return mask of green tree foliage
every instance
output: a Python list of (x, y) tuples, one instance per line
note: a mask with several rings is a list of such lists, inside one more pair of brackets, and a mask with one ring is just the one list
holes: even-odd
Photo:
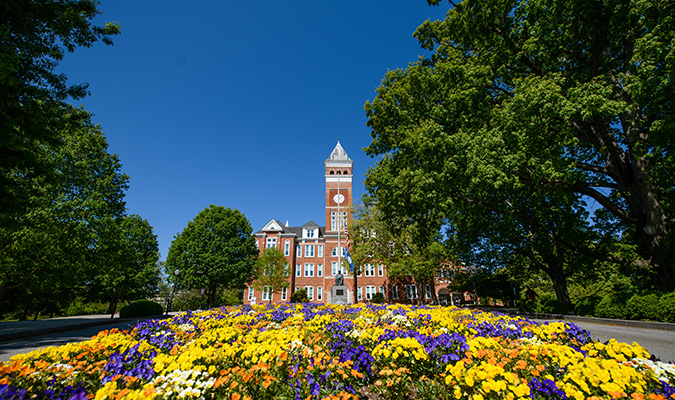
[(256, 291), (267, 290), (269, 294), (269, 299), (271, 304), (273, 294), (279, 292), (284, 288), (290, 287), (288, 280), (290, 272), (290, 268), (282, 250), (272, 247), (263, 250), (258, 256), (255, 266), (255, 273), (256, 279), (253, 284)]
[(127, 188), (128, 177), (121, 173), (121, 165), (117, 156), (107, 152), (108, 146), (101, 128), (92, 123), (90, 114), (80, 109), (65, 107), (61, 115), (62, 129), (54, 134), (62, 144), (57, 149), (45, 144), (36, 147), (36, 156), (54, 168), (49, 178), (21, 168), (11, 170), (11, 179), (31, 189), (23, 207), (23, 212), (13, 217), (13, 223), (0, 226), (0, 304), (4, 304), (5, 295), (15, 307), (18, 302), (25, 301), (27, 305), (36, 297), (48, 298), (52, 301), (71, 298), (75, 287), (82, 287), (87, 279), (108, 267), (99, 252), (103, 244), (104, 235), (110, 222), (123, 217), (125, 212), (124, 192)]
[(23, 181), (15, 179), (17, 170), (36, 175), (49, 176), (53, 168), (42, 155), (44, 151), (43, 146), (59, 147), (65, 122), (61, 117), (67, 98), (83, 98), (87, 93), (87, 84), (68, 85), (66, 75), (54, 71), (66, 52), (72, 52), (79, 46), (89, 47), (99, 40), (112, 45), (111, 37), (119, 32), (119, 26), (108, 22), (103, 26), (93, 26), (90, 21), (99, 13), (95, 0), (14, 0), (0, 2), (0, 225), (5, 226), (16, 222), (13, 217), (24, 212), (27, 198), (31, 193), (22, 185)]
[(398, 215), (399, 219), (394, 222), (387, 220), (385, 215), (375, 204), (362, 206), (354, 206), (352, 212), (354, 216), (354, 220), (350, 222), (350, 240), (352, 244), (352, 259), (360, 265), (371, 263), (376, 264), (383, 263), (387, 265), (387, 274), (392, 277), (405, 279), (412, 277), (418, 286), (418, 293), (423, 293), (423, 284), (431, 284), (441, 266), (448, 263), (450, 257), (441, 242), (438, 232), (439, 227), (432, 224), (438, 223), (438, 219), (432, 218), (432, 214), (427, 213), (427, 218), (403, 219)]
[[(662, 290), (675, 290), (675, 263), (672, 227), (675, 203), (673, 145), (675, 118), (673, 111), (675, 60), (675, 5), (668, 1), (467, 0), (453, 5), (444, 20), (424, 22), (415, 33), (423, 48), (436, 51), (432, 56), (386, 74), (374, 100), (365, 106), (374, 141), (365, 149), (370, 156), (382, 156), (376, 167), (369, 172), (366, 184), (373, 198), (390, 221), (438, 213), (454, 230), (451, 234), (464, 243), (459, 248), (492, 246), (496, 250), (506, 249), (513, 259), (522, 258), (564, 278), (573, 256), (644, 266)], [(587, 203), (597, 208), (591, 215), (585, 213)]]
[[(205, 288), (209, 306), (213, 306), (216, 294), (224, 288), (241, 289), (255, 277), (255, 263), (258, 252), (250, 223), (239, 210), (212, 205), (200, 212), (172, 242), (166, 262), (167, 275), (173, 280), (178, 282), (180, 288)], [(178, 270), (178, 275), (174, 274)]]
[(148, 221), (137, 215), (131, 215), (109, 221), (100, 238), (100, 245), (97, 250), (99, 259), (105, 263), (106, 268), (95, 272), (90, 281), (96, 282), (91, 286), (100, 300), (108, 301), (110, 305), (108, 312), (113, 316), (119, 301), (144, 299), (158, 292), (160, 281), (160, 274), (159, 253), (157, 237)]

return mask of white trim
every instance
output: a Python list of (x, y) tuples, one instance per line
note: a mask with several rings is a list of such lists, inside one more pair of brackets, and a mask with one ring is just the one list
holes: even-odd
[(283, 228), (276, 220), (272, 219), (260, 230), (265, 231), (283, 231)]

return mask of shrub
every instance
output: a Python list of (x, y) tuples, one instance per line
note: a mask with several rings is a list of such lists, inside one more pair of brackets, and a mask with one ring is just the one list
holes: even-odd
[(542, 304), (535, 300), (521, 300), (519, 303), (519, 309), (521, 312), (530, 313), (538, 313), (543, 312), (544, 308)]
[(627, 304), (628, 296), (624, 293), (610, 293), (599, 302), (595, 308), (595, 316), (605, 318), (623, 319), (627, 318)]
[(575, 305), (574, 308), (576, 315), (583, 316), (593, 316), (595, 313), (595, 309), (602, 299), (600, 296), (595, 295), (591, 295), (580, 299), (578, 301)]
[(371, 302), (374, 303), (378, 304), (382, 304), (386, 302), (385, 298), (383, 293), (378, 292), (373, 295), (372, 298)]
[(163, 314), (163, 307), (159, 304), (155, 302), (146, 300), (141, 300), (130, 304), (124, 307), (120, 311), (120, 318), (133, 318), (154, 316)]
[(650, 320), (655, 321), (660, 319), (659, 310), (659, 295), (652, 293), (650, 294), (637, 294), (632, 296), (627, 303), (626, 309), (627, 313), (627, 318), (634, 320)]
[(659, 321), (666, 322), (675, 323), (675, 292), (674, 292), (663, 295), (659, 300), (659, 304), (658, 308), (659, 312)]
[(569, 306), (567, 303), (560, 301), (556, 299), (553, 299), (544, 301), (543, 308), (544, 312), (556, 314), (565, 314), (569, 313)]
[(309, 302), (309, 298), (308, 298), (306, 289), (302, 288), (301, 289), (295, 290), (291, 296), (291, 300), (290, 298), (291, 303), (304, 303)]

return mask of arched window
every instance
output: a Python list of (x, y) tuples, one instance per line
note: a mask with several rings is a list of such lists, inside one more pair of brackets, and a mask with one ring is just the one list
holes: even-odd
[(334, 175), (334, 171), (330, 171), (330, 175)]
[(342, 174), (349, 175), (349, 171), (344, 171), (344, 173)]
[(338, 175), (342, 174), (341, 173), (338, 169), (337, 174)]
[[(337, 257), (338, 251), (338, 247), (334, 247), (332, 251), (332, 255), (333, 257)], [(343, 248), (341, 248), (342, 252), (342, 257), (346, 256), (345, 255), (345, 249)]]

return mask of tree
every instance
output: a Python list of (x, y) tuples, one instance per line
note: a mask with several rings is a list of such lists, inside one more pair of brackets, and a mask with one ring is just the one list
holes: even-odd
[[(352, 245), (351, 253), (355, 264), (362, 265), (368, 263), (383, 263), (387, 265), (387, 274), (394, 278), (408, 279), (412, 278), (417, 286), (417, 293), (423, 293), (423, 284), (433, 284), (437, 272), (442, 264), (449, 261), (448, 255), (441, 243), (438, 233), (438, 228), (431, 227), (433, 219), (429, 213), (426, 219), (420, 218), (415, 221), (398, 219), (395, 224), (390, 220), (377, 208), (376, 204), (369, 204), (362, 206), (354, 206), (352, 210), (355, 219), (350, 222), (350, 238)], [(372, 202), (373, 198), (368, 198), (367, 202)]]
[(77, 287), (82, 287), (87, 278), (107, 268), (106, 261), (96, 256), (108, 223), (125, 215), (124, 193), (128, 186), (128, 176), (121, 173), (121, 165), (117, 156), (109, 153), (106, 139), (99, 126), (92, 123), (90, 114), (83, 110), (68, 106), (63, 108), (61, 129), (54, 134), (62, 144), (57, 149), (45, 144), (36, 147), (35, 157), (41, 159), (44, 164), (52, 166), (53, 170), (48, 180), (45, 176), (22, 168), (14, 168), (9, 175), (21, 187), (25, 187), (30, 194), (26, 199), (22, 212), (14, 216), (12, 224), (0, 225), (0, 312), (6, 296), (16, 305), (18, 298), (24, 297), (27, 303), (36, 297), (53, 298), (58, 295), (69, 298)]
[(268, 294), (270, 303), (271, 303), (273, 294), (276, 293), (289, 286), (287, 279), (289, 278), (290, 268), (282, 250), (272, 247), (263, 250), (259, 255), (256, 261), (256, 279), (253, 283), (255, 290), (266, 290)]
[[(386, 214), (410, 215), (436, 209), (450, 226), (461, 218), (473, 218), (475, 227), (484, 216), (478, 209), (493, 210), (492, 218), (516, 217), (519, 225), (529, 227), (536, 240), (553, 242), (559, 251), (647, 268), (661, 290), (675, 290), (675, 263), (672, 228), (675, 190), (673, 185), (675, 116), (673, 112), (675, 61), (675, 5), (667, 1), (526, 1), (466, 0), (460, 3), (450, 2), (452, 8), (443, 21), (424, 22), (415, 33), (423, 48), (435, 51), (434, 55), (387, 74), (373, 101), (365, 105), (373, 140), (366, 153), (382, 157), (368, 186)], [(533, 208), (516, 208), (517, 213), (493, 202), (501, 193), (503, 200)], [(639, 257), (629, 257), (617, 251), (617, 243), (632, 245)], [(576, 232), (591, 232), (578, 238), (553, 225), (562, 220)], [(378, 193), (382, 184), (409, 194), (401, 197)], [(589, 203), (598, 207), (589, 217), (578, 211)], [(383, 168), (394, 174), (376, 173)], [(494, 235), (511, 234), (500, 229)]]
[(119, 25), (110, 23), (100, 26), (93, 26), (90, 21), (99, 13), (95, 0), (51, 0), (47, 1), (25, 0), (0, 2), (0, 53), (2, 57), (0, 74), (0, 225), (5, 226), (15, 223), (14, 217), (23, 212), (27, 197), (31, 195), (14, 176), (17, 170), (49, 178), (53, 169), (41, 155), (43, 146), (59, 147), (65, 121), (61, 117), (68, 98), (80, 99), (87, 94), (87, 84), (68, 85), (66, 75), (54, 71), (66, 52), (72, 52), (79, 46), (89, 47), (99, 40), (112, 45), (111, 37), (119, 33)]
[[(258, 252), (250, 223), (243, 214), (237, 210), (211, 205), (198, 214), (181, 233), (177, 234), (171, 245), (166, 261), (166, 271), (171, 280), (178, 281), (183, 288), (204, 288), (209, 306), (213, 306), (217, 294), (222, 288), (241, 289), (255, 277), (255, 263)], [(178, 275), (174, 274), (178, 270)]]
[(137, 215), (131, 215), (113, 220), (109, 220), (105, 231), (101, 238), (101, 245), (98, 250), (99, 258), (105, 262), (107, 267), (96, 272), (92, 279), (99, 298), (109, 302), (109, 312), (112, 318), (116, 311), (116, 307), (119, 301), (144, 299), (157, 293), (160, 284), (159, 253), (157, 237), (148, 221)]

